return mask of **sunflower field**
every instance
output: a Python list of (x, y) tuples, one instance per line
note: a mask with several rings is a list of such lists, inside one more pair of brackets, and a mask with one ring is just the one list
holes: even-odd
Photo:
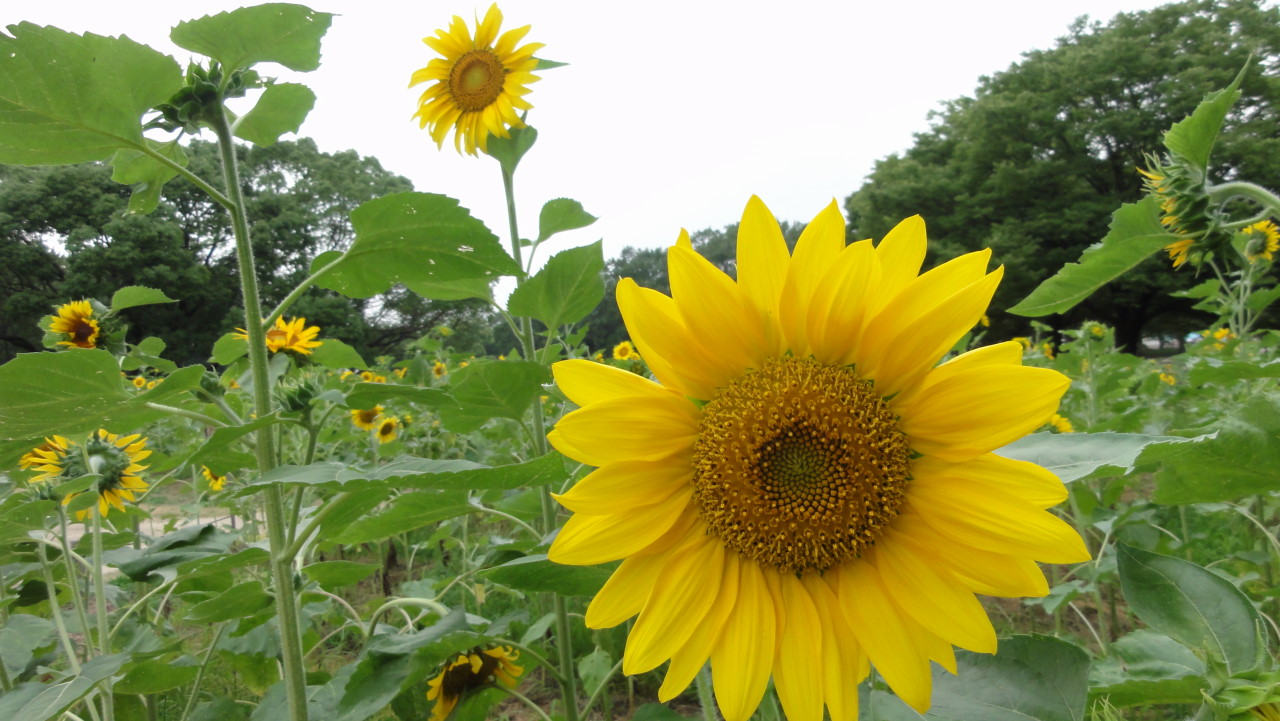
[[(791, 243), (762, 199), (746, 199), (729, 275), (685, 232), (666, 253), (670, 294), (621, 279), (615, 297), (631, 339), (610, 348), (587, 348), (582, 320), (605, 299), (601, 244), (573, 248), (532, 263), (541, 243), (596, 220), (573, 199), (544, 204), (535, 234), (516, 227), (515, 173), (536, 140), (529, 86), (558, 66), (493, 6), (472, 24), (459, 17), (424, 40), (434, 57), (410, 79), (421, 91), (415, 118), (435, 143), (500, 166), (510, 226), (492, 230), (448, 195), (403, 191), (363, 203), (350, 214), (355, 241), (312, 258), (307, 278), (274, 307), (263, 305), (235, 147), (270, 144), (300, 126), (316, 99), (310, 88), (260, 76), (260, 62), (314, 71), (332, 15), (294, 4), (266, 4), (179, 23), (171, 39), (205, 60), (187, 66), (136, 41), (19, 23), (0, 36), (0, 164), (37, 166), (106, 161), (137, 215), (155, 211), (164, 183), (179, 177), (202, 189), (230, 219), (246, 317), (196, 364), (166, 359), (164, 337), (131, 338), (122, 311), (175, 302), (156, 288), (122, 286), (109, 298), (67, 298), (43, 319), (44, 349), (0, 365), (0, 718), (9, 721), (251, 721), (701, 719), (822, 721), (1171, 719), (1280, 721), (1280, 334), (1263, 326), (1277, 297), (1280, 196), (1242, 176), (1218, 182), (1210, 153), (1251, 67), (1168, 130), (1143, 169), (1145, 197), (1115, 210), (1108, 234), (1009, 311), (1033, 319), (1066, 312), (1152, 255), (1204, 280), (1183, 294), (1218, 320), (1174, 351), (1134, 355), (1117, 348), (1115, 328), (1094, 321), (1061, 333), (1035, 320), (1028, 338), (990, 339), (986, 312), (1005, 273), (983, 249), (926, 269), (927, 218), (907, 217), (881, 238), (847, 241), (845, 219), (833, 201)], [(402, 287), (428, 300), (486, 299), (519, 343), (496, 358), (450, 352), (444, 327), (408, 345), (404, 356), (371, 359), (290, 309), (313, 286), (363, 300)], [(223, 162), (216, 178), (191, 170), (182, 139), (214, 136)], [(494, 282), (514, 277), (510, 298), (494, 299)], [(253, 109), (237, 116), (226, 101), (248, 97)]]

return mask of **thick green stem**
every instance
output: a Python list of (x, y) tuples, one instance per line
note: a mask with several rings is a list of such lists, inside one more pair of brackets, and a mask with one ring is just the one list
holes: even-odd
[(1263, 187), (1246, 181), (1233, 181), (1207, 187), (1207, 192), (1213, 200), (1221, 203), (1233, 197), (1243, 197), (1258, 203), (1268, 210), (1272, 216), (1280, 216), (1280, 197)]
[(198, 698), (200, 688), (204, 676), (225, 628), (225, 624), (219, 624), (214, 637), (205, 653), (192, 684), (191, 692), (181, 715), (178, 721), (186, 721), (193, 709)]
[(704, 665), (696, 677), (696, 687), (702, 711), (704, 721), (719, 721), (714, 699), (709, 665)]
[[(566, 721), (578, 721), (577, 696), (577, 686), (572, 653), (571, 634), (566, 603), (562, 595), (553, 594), (553, 605), (556, 616), (556, 641)], [(502, 173), (508, 216), (511, 246), (514, 260), (522, 268), (520, 237), (518, 230), (513, 175), (504, 168)], [(542, 456), (548, 451), (541, 403), (537, 402), (533, 410), (533, 444), (537, 456)], [(520, 317), (520, 337), (524, 359), (534, 360), (536, 351), (535, 339), (531, 318)], [(548, 486), (541, 495), (541, 506), (543, 518), (543, 533), (550, 533), (555, 526), (556, 511)]]
[[(269, 386), (267, 349), (251, 241), (239, 179), (233, 138), (225, 115), (219, 115), (213, 128), (218, 138), (222, 160), (225, 190), (228, 198), (244, 304), (248, 354), (253, 385), (254, 409), (259, 419), (271, 413), (271, 390)], [(270, 485), (263, 495), (281, 644), (283, 673), (291, 721), (304, 721), (308, 718), (305, 675), (296, 594), (294, 587), (291, 559), (286, 552), (288, 534), (281, 490), (278, 485)], [(255, 431), (258, 472), (264, 473), (275, 467), (274, 428), (267, 427)]]
[(47, 558), (47, 551), (44, 543), (37, 543), (37, 549), (43, 577), (49, 597), (50, 611), (54, 624), (73, 673), (79, 675), (81, 666), (62, 617), (62, 609), (56, 598), (57, 592), (56, 585), (52, 570)]
[[(103, 656), (109, 655), (111, 650), (105, 592), (105, 583), (103, 568), (102, 518), (98, 508), (89, 512), (93, 520), (91, 529), (92, 537), (92, 554), (95, 610), (99, 653)], [(103, 718), (107, 721), (113, 721), (114, 714), (113, 689), (110, 680), (102, 682), (100, 689), (103, 700)]]
[(67, 581), (72, 593), (72, 601), (77, 613), (81, 628), (87, 636), (89, 624), (86, 607), (80, 588), (79, 576), (76, 572), (69, 541), (67, 513), (61, 505), (58, 510), (59, 512), (62, 552), (67, 574)]

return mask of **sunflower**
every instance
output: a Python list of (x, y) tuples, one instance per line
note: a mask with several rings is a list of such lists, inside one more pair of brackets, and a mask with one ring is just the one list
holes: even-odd
[(1184, 238), (1166, 245), (1164, 248), (1170, 258), (1173, 268), (1179, 268), (1189, 260), (1191, 250), (1194, 243), (1194, 239), (1188, 238)]
[(210, 491), (215, 492), (220, 492), (224, 487), (227, 479), (226, 475), (220, 475), (216, 474), (207, 466), (202, 466), (201, 475), (206, 479)]
[(147, 386), (148, 380), (143, 376), (135, 376), (131, 381), (132, 385), (137, 389), (141, 389)]
[(448, 30), (437, 30), (435, 36), (422, 39), (426, 44), (443, 57), (432, 59), (427, 66), (412, 73), (409, 88), (424, 82), (431, 83), (418, 99), (419, 106), (413, 117), (418, 118), (420, 127), (429, 129), (432, 138), (440, 148), (452, 127), (455, 131), (455, 148), (475, 156), (477, 149), (486, 153), (489, 134), (509, 138), (508, 128), (521, 128), (525, 126), (518, 111), (533, 107), (522, 97), (530, 92), (527, 86), (540, 78), (532, 74), (539, 61), (532, 55), (544, 45), (531, 43), (516, 47), (531, 27), (526, 26), (498, 35), (503, 16), (496, 5), (491, 5), (473, 36), (462, 18), (455, 15)]
[(93, 317), (94, 309), (88, 300), (80, 300), (66, 303), (57, 308), (57, 316), (50, 316), (50, 332), (67, 336), (66, 340), (57, 341), (57, 345), (90, 349), (96, 348), (101, 332), (98, 322)]
[(983, 315), (1003, 271), (986, 272), (990, 251), (972, 252), (918, 276), (926, 249), (925, 225), (918, 216), (903, 221), (875, 247), (869, 239), (845, 247), (845, 224), (834, 201), (808, 225), (790, 255), (777, 222), (761, 201), (752, 197), (738, 229), (736, 282), (694, 251), (685, 232), (667, 254), (672, 297), (623, 279), (616, 297), (628, 330), (658, 382), (587, 360), (564, 360), (553, 367), (560, 390), (581, 407), (562, 418), (548, 438), (567, 457), (598, 468), (556, 499), (573, 512), (548, 551), (556, 562), (582, 566), (624, 559), (588, 607), (587, 626), (612, 627), (638, 614), (624, 653), (624, 673), (644, 673), (670, 659), (660, 701), (679, 695), (709, 658), (718, 703), (727, 721), (747, 720), (761, 699), (771, 674), (788, 719), (819, 721), (826, 703), (833, 721), (857, 719), (857, 685), (871, 664), (906, 702), (922, 712), (930, 705), (932, 659), (955, 673), (954, 645), (991, 654), (997, 637), (976, 595), (1044, 596), (1049, 590), (1035, 560), (1064, 564), (1090, 558), (1079, 534), (1046, 509), (1067, 497), (1056, 476), (1032, 463), (1003, 458), (991, 452), (1041, 426), (1053, 415), (1070, 381), (1055, 370), (1021, 366), (1021, 344), (1006, 341), (936, 364)]
[(508, 688), (515, 688), (524, 669), (514, 663), (519, 658), (519, 652), (508, 646), (497, 646), (489, 648), (476, 647), (464, 654), (459, 654), (448, 662), (438, 675), (428, 681), (427, 700), (435, 702), (430, 721), (444, 721), (457, 705), (464, 693), (496, 682)]
[[(20, 467), (37, 469), (41, 474), (31, 479), (32, 484), (50, 481), (70, 480), (92, 473), (101, 475), (96, 484), (99, 514), (105, 518), (112, 506), (124, 512), (123, 501), (136, 501), (135, 491), (145, 491), (150, 486), (136, 475), (147, 467), (138, 463), (152, 454), (145, 447), (146, 441), (136, 434), (123, 437), (100, 429), (90, 434), (83, 447), (61, 436), (45, 439), (45, 443), (26, 454), (20, 460)], [(77, 519), (82, 520), (88, 516), (89, 510), (77, 511)], [(61, 500), (64, 506), (80, 493), (73, 493)]]
[(377, 423), (381, 416), (383, 409), (382, 405), (377, 405), (371, 409), (354, 409), (350, 411), (352, 422), (357, 428), (364, 430), (373, 430), (377, 427)]
[(435, 361), (432, 368), (432, 373), (435, 378), (441, 378), (448, 373), (447, 367), (442, 361)]
[[(285, 321), (283, 317), (278, 317), (272, 327), (266, 331), (265, 342), (268, 349), (273, 353), (283, 350), (295, 352), (304, 355), (310, 355), (314, 348), (321, 346), (324, 342), (315, 340), (320, 331), (318, 326), (305, 327), (305, 318), (300, 317), (290, 321)], [(233, 336), (240, 339), (247, 340), (247, 331), (242, 328), (237, 328)]]
[(1268, 262), (1273, 261), (1275, 254), (1280, 248), (1280, 229), (1271, 220), (1263, 220), (1243, 228), (1241, 232), (1249, 236), (1257, 236), (1257, 240), (1251, 240), (1246, 246), (1246, 258), (1251, 264), (1259, 259), (1264, 259)]
[(632, 344), (625, 340), (615, 345), (612, 351), (612, 357), (617, 360), (621, 360), (625, 361), (638, 359), (639, 355)]
[(1054, 413), (1048, 421), (1048, 425), (1052, 427), (1057, 433), (1074, 433), (1074, 427), (1069, 419), (1061, 415)]
[(377, 427), (376, 435), (380, 444), (384, 444), (393, 440), (396, 438), (400, 424), (400, 420), (396, 417), (392, 416), (384, 419)]

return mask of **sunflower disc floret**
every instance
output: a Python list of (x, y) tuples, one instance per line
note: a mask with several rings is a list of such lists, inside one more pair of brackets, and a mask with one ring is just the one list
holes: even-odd
[(909, 217), (879, 242), (845, 243), (845, 224), (834, 201), (811, 222), (790, 253), (777, 222), (761, 201), (752, 197), (739, 226), (735, 279), (696, 252), (685, 232), (667, 254), (671, 296), (621, 280), (616, 297), (630, 337), (657, 381), (588, 359), (563, 361), (552, 367), (559, 387), (579, 408), (562, 417), (548, 437), (560, 452), (595, 469), (557, 499), (572, 512), (548, 552), (554, 562), (578, 565), (623, 561), (586, 610), (588, 627), (608, 628), (635, 616), (622, 663), (625, 674), (643, 673), (669, 662), (658, 698), (664, 702), (683, 692), (709, 658), (717, 702), (726, 721), (749, 719), (772, 678), (788, 719), (800, 721), (857, 720), (857, 686), (872, 666), (905, 702), (923, 713), (930, 704), (932, 661), (955, 673), (954, 646), (991, 654), (996, 648), (995, 632), (976, 596), (1045, 596), (1049, 587), (1035, 562), (1072, 563), (1090, 558), (1079, 534), (1046, 509), (1067, 498), (1062, 482), (1040, 466), (997, 456), (993, 451), (1049, 422), (1070, 382), (1055, 370), (1023, 366), (1018, 341), (980, 348), (938, 364), (984, 314), (1004, 271), (987, 271), (990, 251), (970, 253), (920, 274), (927, 243), (922, 219)]

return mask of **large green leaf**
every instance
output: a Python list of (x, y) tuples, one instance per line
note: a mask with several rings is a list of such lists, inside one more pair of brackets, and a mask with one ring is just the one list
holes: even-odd
[(539, 218), (539, 242), (546, 240), (556, 233), (577, 229), (591, 225), (598, 218), (586, 212), (578, 201), (565, 198), (557, 198), (545, 203), (541, 210)]
[(322, 338), (320, 346), (313, 349), (310, 359), (316, 363), (329, 368), (359, 368), (366, 367), (365, 361), (353, 347), (342, 341), (332, 338)]
[(1164, 146), (1174, 155), (1183, 159), (1202, 171), (1207, 169), (1210, 152), (1228, 112), (1240, 95), (1239, 87), (1247, 69), (1246, 64), (1227, 88), (1208, 94), (1191, 115), (1175, 124), (1164, 135)]
[(380, 513), (369, 515), (354, 522), (329, 540), (348, 544), (365, 543), (408, 532), (427, 525), (475, 512), (476, 508), (468, 501), (466, 492), (456, 491), (451, 492), (415, 491), (397, 496), (391, 504)]
[(119, 289), (113, 294), (110, 306), (113, 312), (144, 305), (171, 303), (178, 301), (169, 297), (162, 291), (141, 286), (126, 286)]
[(1224, 361), (1214, 358), (1202, 357), (1195, 359), (1195, 363), (1189, 370), (1189, 384), (1196, 389), (1207, 384), (1216, 384), (1228, 386), (1242, 380), (1264, 378), (1280, 378), (1280, 359), (1261, 363), (1255, 363), (1244, 361)]
[(176, 574), (175, 565), (215, 556), (224, 556), (238, 535), (219, 531), (213, 524), (199, 526), (189, 526), (170, 533), (156, 540), (147, 548), (132, 553), (132, 557), (114, 564), (132, 580), (145, 582), (150, 581), (152, 573), (172, 577)]
[(273, 597), (265, 591), (261, 581), (251, 580), (239, 584), (210, 599), (197, 604), (189, 609), (186, 615), (187, 620), (200, 624), (208, 624), (253, 616), (259, 611), (273, 604)]
[(1149, 445), (1176, 439), (1171, 436), (1154, 436), (1108, 432), (1059, 434), (1044, 432), (1029, 435), (997, 450), (997, 454), (1009, 458), (1033, 462), (1055, 473), (1064, 483), (1097, 476), (1118, 476), (1128, 474), (1138, 456)]
[(508, 302), (508, 309), (512, 315), (534, 317), (551, 329), (581, 320), (597, 306), (604, 296), (605, 288), (603, 276), (604, 264), (601, 241), (589, 245), (563, 251), (553, 256), (541, 270), (513, 291)]
[(126, 37), (115, 38), (88, 34), (82, 36), (25, 22), (7, 27), (12, 36), (0, 35), (0, 163), (23, 165), (68, 164), (108, 159), (119, 148), (144, 149), (140, 118), (145, 111), (166, 100), (181, 87), (181, 73), (174, 59)]
[(94, 658), (85, 663), (81, 668), (80, 674), (58, 683), (49, 685), (34, 682), (21, 684), (0, 697), (0, 717), (10, 721), (46, 721), (57, 717), (92, 690), (99, 682), (113, 675), (129, 660), (129, 654), (121, 653)]
[(497, 583), (528, 592), (552, 592), (567, 596), (594, 596), (609, 578), (616, 565), (594, 566), (568, 566), (550, 562), (544, 554), (536, 554), (520, 558), (486, 570), (482, 575)]
[(1213, 433), (1192, 438), (1152, 445), (1143, 451), (1138, 461), (1140, 465), (1157, 464), (1155, 501), (1165, 504), (1229, 501), (1280, 490), (1280, 419), (1280, 394), (1260, 394), (1252, 397), (1243, 406), (1234, 409), (1218, 422)]
[(490, 231), (455, 200), (442, 195), (408, 192), (385, 196), (365, 203), (350, 213), (356, 238), (349, 250), (339, 256), (324, 253), (313, 261), (312, 272), (334, 263), (317, 281), (317, 285), (357, 298), (366, 298), (387, 291), (394, 283), (402, 283), (414, 292), (428, 298), (437, 298), (436, 290), (449, 291), (444, 297), (457, 298), (459, 281), (492, 281), (501, 275), (516, 275), (521, 271)]
[(31, 660), (35, 650), (51, 643), (54, 627), (53, 623), (40, 617), (27, 614), (11, 614), (0, 629), (0, 661), (6, 668), (9, 678), (14, 678), (24, 671)]
[(312, 71), (320, 66), (320, 42), (333, 18), (333, 14), (314, 11), (304, 6), (284, 3), (269, 3), (250, 7), (246, 7), (181, 23), (171, 31), (170, 38), (178, 46), (210, 57), (221, 63), (227, 71), (246, 68), (258, 62), (275, 62), (296, 71)]
[(255, 419), (243, 425), (218, 428), (205, 442), (196, 448), (186, 460), (187, 463), (206, 465), (220, 475), (251, 464), (254, 457), (248, 453), (233, 450), (233, 444), (258, 429), (283, 421), (276, 412), (261, 418)]
[(1189, 648), (1165, 636), (1142, 628), (1119, 639), (1111, 646), (1108, 657), (1095, 661), (1090, 673), (1090, 690), (1093, 697), (1106, 697), (1115, 707), (1178, 703), (1194, 704), (1203, 700), (1200, 691), (1208, 688), (1208, 682), (1204, 677), (1205, 665)]
[(457, 402), (457, 406), (439, 408), (443, 424), (455, 432), (464, 433), (478, 428), (491, 418), (499, 417), (519, 420), (524, 418), (533, 400), (543, 392), (542, 385), (551, 379), (546, 368), (531, 361), (477, 361), (455, 372), (450, 385), (450, 393)]
[(340, 587), (356, 583), (371, 575), (382, 566), (376, 564), (360, 563), (351, 561), (339, 560), (313, 563), (302, 568), (302, 573), (308, 578), (316, 582), (321, 588), (330, 591)]
[(233, 131), (236, 136), (260, 146), (271, 146), (285, 133), (296, 133), (315, 104), (316, 96), (307, 86), (294, 83), (278, 83), (267, 87), (252, 109), (234, 123)]
[(1069, 263), (1035, 289), (1031, 294), (1008, 311), (1031, 318), (1065, 312), (1087, 298), (1099, 288), (1123, 274), (1154, 253), (1178, 239), (1160, 224), (1158, 200), (1151, 195), (1136, 203), (1125, 204), (1113, 213), (1109, 232), (1101, 241), (1086, 248), (1078, 263)]
[(1153, 553), (1118, 543), (1116, 553), (1121, 584), (1125, 598), (1133, 612), (1151, 628), (1167, 635), (1189, 647), (1226, 663), (1230, 672), (1235, 673), (1252, 668), (1257, 656), (1256, 626), (1261, 620), (1250, 601), (1229, 581), (1189, 561)]
[(147, 660), (134, 665), (113, 687), (117, 694), (152, 694), (159, 693), (183, 686), (191, 682), (198, 673), (198, 667), (190, 657), (185, 657), (176, 661)]
[[(155, 210), (158, 206), (163, 186), (179, 172), (170, 165), (160, 161), (153, 155), (134, 148), (122, 148), (115, 153), (110, 162), (113, 169), (112, 180), (130, 186), (131, 191), (127, 212), (138, 214), (147, 214)], [(179, 166), (185, 167), (188, 162), (183, 148), (177, 141), (165, 142), (144, 139), (145, 144), (155, 153), (163, 156)], [(170, 300), (157, 302), (176, 302)]]
[(453, 403), (442, 389), (422, 388), (405, 385), (381, 383), (357, 383), (346, 396), (345, 402), (348, 407), (358, 409), (367, 409), (389, 400), (402, 401), (423, 405), (432, 408)]

